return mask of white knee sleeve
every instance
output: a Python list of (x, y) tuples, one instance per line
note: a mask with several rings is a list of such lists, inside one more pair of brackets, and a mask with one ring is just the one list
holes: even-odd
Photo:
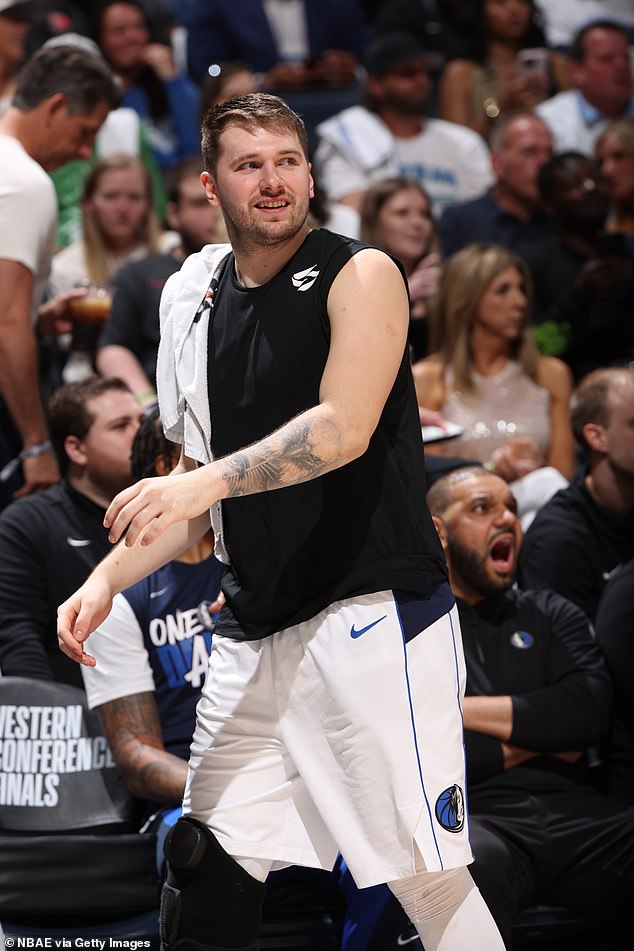
[(503, 951), (504, 945), (494, 921), (480, 893), (466, 868), (458, 868), (440, 872), (420, 872), (413, 876), (388, 883), (391, 890), (418, 931), (426, 951), (499, 951)]

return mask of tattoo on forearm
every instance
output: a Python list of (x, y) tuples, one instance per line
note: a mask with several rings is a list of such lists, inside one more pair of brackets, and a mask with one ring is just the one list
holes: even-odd
[(318, 417), (307, 420), (299, 418), (284, 426), (282, 430), (266, 438), (253, 447), (247, 448), (220, 460), (220, 474), (229, 489), (228, 497), (235, 497), (301, 483), (317, 477), (331, 470), (341, 448), (341, 435), (338, 428), (332, 421)]
[(150, 693), (133, 695), (103, 704), (98, 709), (109, 745), (121, 776), (135, 795), (160, 801), (170, 802), (180, 798), (183, 794), (186, 771), (186, 763), (164, 749), (161, 729), (154, 695)]

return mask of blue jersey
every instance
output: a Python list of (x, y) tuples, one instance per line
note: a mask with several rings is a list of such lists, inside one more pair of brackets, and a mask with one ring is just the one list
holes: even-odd
[(207, 605), (217, 598), (225, 566), (212, 556), (196, 564), (173, 561), (123, 592), (137, 620), (152, 669), (155, 683), (155, 694), (166, 750), (186, 759), (195, 722), (195, 709), (207, 669), (212, 633), (203, 625)]

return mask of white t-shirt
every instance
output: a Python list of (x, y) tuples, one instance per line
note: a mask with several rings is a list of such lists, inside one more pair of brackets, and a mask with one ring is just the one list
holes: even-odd
[(41, 166), (30, 157), (18, 140), (10, 136), (0, 135), (0, 258), (21, 263), (31, 271), (34, 277), (32, 312), (34, 324), (49, 274), (54, 249), (57, 220), (57, 201), (53, 182)]
[[(493, 181), (489, 151), (483, 139), (475, 132), (457, 124), (438, 119), (427, 119), (421, 133), (412, 138), (398, 139), (391, 136), (392, 148), (389, 155), (383, 153), (381, 160), (371, 167), (362, 167), (355, 155), (355, 150), (359, 148), (358, 135), (354, 127), (348, 127), (338, 141), (322, 137), (316, 150), (315, 159), (319, 186), (325, 190), (331, 201), (337, 201), (349, 194), (365, 190), (371, 185), (389, 176), (401, 174), (418, 181), (429, 193), (432, 200), (434, 213), (437, 217), (444, 207), (474, 198), (484, 193)], [(378, 117), (368, 114), (371, 122), (377, 124), (384, 136), (390, 132)], [(338, 130), (345, 128), (346, 115), (341, 113)], [(352, 148), (348, 150), (345, 143), (348, 131)]]
[(396, 158), (400, 174), (418, 181), (427, 191), (432, 199), (434, 213), (437, 217), (446, 206), (472, 199), (483, 194), (493, 182), (489, 151), (483, 139), (476, 133), (457, 124), (437, 119), (428, 119), (422, 133), (411, 139), (396, 139)]
[(578, 151), (592, 156), (595, 143), (610, 121), (606, 118), (587, 124), (583, 115), (579, 97), (575, 90), (566, 90), (541, 103), (535, 108), (535, 112), (542, 118), (549, 128), (554, 140), (556, 152), (571, 150)]
[(97, 661), (97, 668), (81, 667), (89, 708), (93, 709), (107, 702), (140, 693), (155, 692), (155, 682), (140, 626), (133, 610), (126, 598), (120, 593), (114, 597), (111, 612), (88, 643), (87, 650)]

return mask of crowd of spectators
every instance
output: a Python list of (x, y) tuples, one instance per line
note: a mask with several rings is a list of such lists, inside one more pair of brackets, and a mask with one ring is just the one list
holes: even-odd
[[(502, 798), (519, 824), (530, 795), (539, 809), (569, 808), (580, 838), (593, 818), (612, 836), (629, 836), (634, 795), (634, 707), (631, 688), (634, 533), (634, 13), (631, 0), (102, 0), (88, 5), (65, 0), (0, 0), (0, 672), (84, 687), (79, 672), (56, 650), (54, 611), (109, 547), (100, 519), (112, 496), (133, 479), (169, 468), (169, 447), (160, 440), (155, 378), (160, 291), (189, 254), (227, 241), (224, 223), (201, 189), (200, 116), (224, 99), (260, 90), (277, 93), (304, 112), (313, 156), (313, 223), (367, 241), (400, 261), (410, 290), (410, 354), (431, 472), (448, 472), (431, 489), (430, 499), (461, 606), (469, 677), (467, 693), (505, 701), (492, 720), (473, 702), (465, 706), (476, 862), (474, 874), (510, 947), (513, 916), (541, 898), (599, 914), (632, 893), (632, 871), (626, 863), (611, 879), (589, 860), (582, 876), (563, 866), (556, 887), (541, 890), (534, 836), (511, 846), (495, 807)], [(211, 636), (205, 613), (175, 640), (168, 625), (216, 598), (220, 571), (211, 539), (119, 598), (95, 651), (101, 666), (85, 672), (89, 703), (100, 711), (115, 760), (132, 792), (155, 807), (179, 803), (187, 741)], [(484, 498), (492, 513), (487, 534), (469, 536), (470, 521)], [(356, 924), (341, 945), (347, 951), (365, 951)], [(525, 656), (532, 661), (515, 681), (510, 672)], [(129, 454), (139, 424), (142, 438), (130, 465)], [(517, 510), (527, 535), (521, 550)], [(104, 307), (88, 305), (97, 292)]]

